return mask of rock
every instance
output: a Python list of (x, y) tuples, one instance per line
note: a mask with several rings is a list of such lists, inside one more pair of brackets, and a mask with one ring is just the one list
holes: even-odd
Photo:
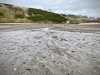
[(16, 64), (11, 64), (14, 65)]
[(23, 64), (26, 64), (26, 62), (23, 62)]
[(14, 70), (17, 70), (17, 68), (14, 68)]
[(25, 69), (26, 71), (30, 71), (32, 69), (27, 69), (29, 68)]
[(4, 54), (2, 53), (0, 53), (0, 54)]
[(6, 46), (6, 49), (9, 50), (9, 48), (10, 47)]
[(94, 45), (93, 43), (92, 45)]
[(41, 65), (44, 67), (45, 67), (45, 65)]
[(3, 68), (5, 68), (5, 65), (3, 65)]
[(68, 75), (70, 75), (69, 72)]
[(74, 53), (76, 51), (70, 51)]
[(62, 68), (59, 69), (62, 70)]
[(37, 42), (40, 43), (41, 43), (41, 41)]
[(55, 60), (52, 62), (57, 62)]

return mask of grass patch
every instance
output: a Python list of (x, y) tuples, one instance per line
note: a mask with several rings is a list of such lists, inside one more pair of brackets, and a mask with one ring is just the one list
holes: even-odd
[(45, 19), (45, 17), (41, 15), (42, 16), (36, 15), (34, 16), (28, 17), (29, 20), (38, 21), (44, 21)]
[(16, 17), (14, 18), (18, 18), (23, 19), (24, 17), (24, 15), (18, 14), (14, 16)]
[[(28, 15), (29, 15), (31, 16), (27, 18), (30, 20), (39, 21), (46, 21), (44, 20), (50, 21), (56, 23), (66, 22), (64, 21), (68, 20), (62, 16), (58, 14), (52, 13), (54, 12), (49, 12), (38, 9), (30, 8), (28, 8)], [(33, 13), (35, 16), (32, 16)]]
[(0, 13), (0, 18), (3, 17), (4, 17), (4, 13)]
[(0, 5), (1, 8), (3, 6), (1, 5)]

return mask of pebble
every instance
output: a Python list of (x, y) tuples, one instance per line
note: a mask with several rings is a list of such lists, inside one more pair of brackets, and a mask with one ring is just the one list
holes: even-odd
[(0, 54), (4, 54), (2, 53), (0, 53)]
[(74, 53), (76, 51), (70, 51)]
[(3, 67), (4, 69), (5, 65), (3, 65)]
[(41, 43), (41, 41), (37, 42), (40, 43)]
[(26, 64), (26, 62), (23, 62), (23, 64)]
[(14, 65), (16, 64), (11, 64)]
[(70, 75), (69, 72), (68, 75)]
[(44, 66), (46, 65), (42, 64), (43, 67), (46, 67)]
[(26, 71), (30, 71), (32, 69), (27, 69), (29, 68), (25, 69)]
[(10, 47), (6, 46), (6, 49), (9, 50), (9, 48)]
[(52, 62), (57, 62), (55, 60)]
[(17, 68), (14, 68), (14, 70), (17, 70)]
[(92, 45), (94, 45), (93, 43)]

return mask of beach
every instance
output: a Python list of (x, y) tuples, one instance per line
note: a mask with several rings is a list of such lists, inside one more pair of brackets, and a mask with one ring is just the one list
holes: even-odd
[(84, 24), (47, 24), (29, 23), (1, 23), (0, 26), (0, 75), (100, 75), (100, 25), (99, 23), (89, 24), (82, 23)]

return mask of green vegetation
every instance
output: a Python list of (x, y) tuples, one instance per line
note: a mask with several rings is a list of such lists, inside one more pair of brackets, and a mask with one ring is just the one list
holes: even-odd
[(0, 5), (1, 8), (3, 6), (1, 5)]
[(38, 22), (43, 21), (45, 20), (44, 16), (35, 15), (35, 16), (26, 17), (28, 18), (26, 19), (32, 20), (37, 22), (40, 21)]
[(4, 4), (3, 2), (4, 5), (8, 6), (12, 6), (14, 5), (8, 4)]
[(58, 14), (52, 13), (54, 12), (49, 12), (38, 9), (30, 8), (28, 8), (28, 15), (30, 15), (30, 17), (26, 17), (30, 20), (37, 21), (46, 21), (44, 20), (50, 21), (56, 23), (58, 23), (65, 22), (67, 19)]
[(0, 13), (0, 18), (5, 16), (4, 15), (3, 13)]
[(47, 23), (59, 23), (66, 22), (67, 19), (59, 14), (58, 14), (51, 12), (46, 11), (39, 9), (31, 8), (27, 8), (15, 6), (13, 5), (0, 3), (1, 8), (0, 6), (1, 10), (0, 11), (0, 22), (5, 22), (3, 23), (8, 22), (12, 22), (10, 23), (15, 22), (32, 22)]
[(17, 14), (16, 16), (15, 14), (15, 18), (18, 18), (23, 19), (24, 17), (24, 15)]

